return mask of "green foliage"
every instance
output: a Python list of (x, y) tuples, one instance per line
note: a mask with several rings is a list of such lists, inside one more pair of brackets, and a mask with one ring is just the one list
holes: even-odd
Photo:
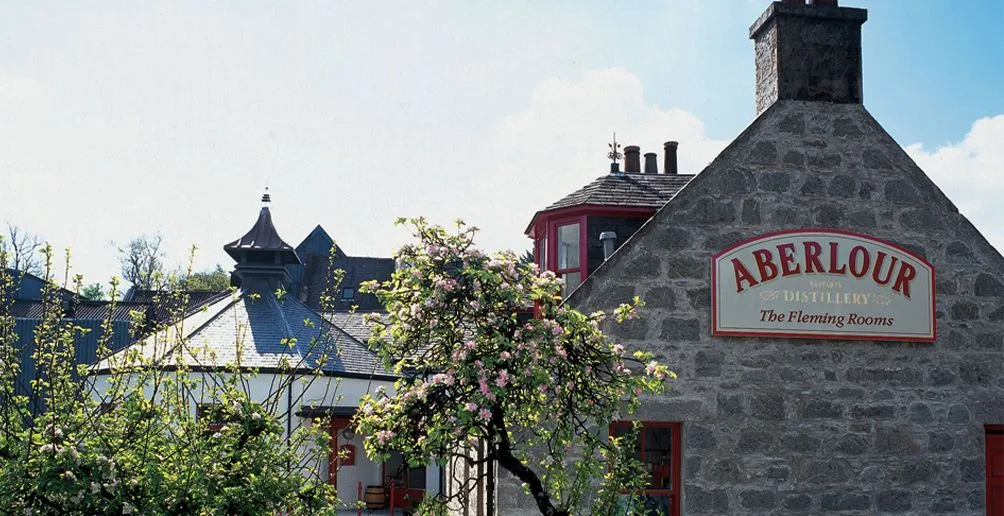
[(223, 270), (222, 266), (217, 264), (215, 269), (202, 271), (192, 273), (182, 280), (182, 288), (186, 290), (211, 291), (216, 292), (227, 290), (230, 286), (230, 274)]
[[(32, 356), (38, 376), (24, 391), (15, 389), (21, 363), (12, 314), (14, 280), (3, 272), (7, 257), (0, 252), (0, 388), (5, 395), (0, 406), (0, 506), (6, 514), (142, 514), (165, 515), (210, 514), (273, 514), (284, 509), (299, 514), (333, 513), (337, 501), (332, 486), (318, 476), (315, 464), (326, 459), (328, 438), (323, 424), (304, 426), (286, 436), (281, 400), (291, 382), (307, 384), (313, 377), (300, 373), (278, 374), (264, 400), (250, 398), (250, 386), (257, 373), (235, 363), (219, 372), (198, 372), (180, 361), (171, 372), (159, 367), (154, 357), (132, 348), (111, 356), (99, 369), (76, 365), (75, 341), (86, 331), (65, 317), (63, 301), (52, 278), (52, 249), (45, 247), (47, 285), (43, 292), (43, 314), (34, 335)], [(175, 328), (153, 324), (153, 334), (159, 345), (182, 349), (189, 345)], [(110, 319), (103, 324), (99, 353), (106, 355), (112, 325)], [(109, 290), (115, 303), (116, 279)], [(207, 407), (199, 416), (197, 406)]]
[(96, 301), (104, 300), (105, 296), (104, 290), (101, 283), (95, 282), (96, 283), (91, 283), (82, 288), (80, 294), (85, 298), (89, 300)]
[[(364, 289), (377, 295), (389, 312), (385, 321), (375, 320), (371, 345), (388, 367), (403, 375), (394, 392), (364, 397), (357, 420), (368, 454), (382, 456), (399, 449), (413, 466), (432, 460), (445, 464), (460, 460), (474, 466), (478, 461), (463, 452), (476, 446), (485, 446), (487, 458), (521, 479), (543, 514), (569, 514), (597, 492), (596, 482), (606, 482), (601, 492), (616, 492), (631, 484), (623, 474), (608, 475), (604, 459), (617, 459), (617, 471), (638, 467), (605, 436), (608, 423), (636, 409), (643, 394), (661, 392), (672, 373), (645, 352), (627, 353), (621, 345), (611, 341), (599, 328), (607, 313), (584, 314), (561, 304), (561, 282), (550, 272), (539, 274), (534, 264), (521, 264), (511, 251), (489, 256), (474, 247), (473, 237), (477, 229), (458, 221), (455, 232), (427, 224), (423, 219), (408, 220), (418, 241), (401, 248), (395, 258), (408, 265), (397, 270), (389, 282), (364, 284)], [(617, 322), (633, 318), (640, 299), (614, 309)], [(537, 316), (526, 321), (518, 315), (535, 306)]]

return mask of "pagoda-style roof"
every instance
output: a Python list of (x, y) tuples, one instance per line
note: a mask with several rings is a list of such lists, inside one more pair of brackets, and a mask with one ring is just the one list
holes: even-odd
[(236, 240), (225, 245), (224, 250), (237, 261), (241, 262), (241, 255), (250, 252), (276, 252), (281, 254), (282, 264), (295, 263), (301, 263), (293, 247), (284, 241), (279, 235), (272, 221), (271, 215), (268, 207), (264, 205), (261, 209), (258, 219), (249, 231), (244, 235)]
[(549, 211), (579, 205), (599, 205), (606, 206), (660, 208), (691, 180), (695, 176), (688, 174), (665, 174), (611, 173), (600, 177), (549, 206), (541, 211)]

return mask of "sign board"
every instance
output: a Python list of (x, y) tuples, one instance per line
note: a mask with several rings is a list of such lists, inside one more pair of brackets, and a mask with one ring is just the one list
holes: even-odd
[(902, 247), (867, 236), (833, 229), (804, 229), (762, 235), (742, 242), (717, 253), (713, 258), (712, 281), (712, 334), (718, 336), (755, 336), (863, 340), (934, 341), (936, 337), (934, 307), (934, 269), (925, 259)]

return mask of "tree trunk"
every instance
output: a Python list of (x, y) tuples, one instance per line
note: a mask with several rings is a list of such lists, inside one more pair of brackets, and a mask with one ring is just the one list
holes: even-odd
[(541, 481), (535, 472), (521, 462), (512, 453), (511, 443), (509, 441), (503, 417), (501, 411), (497, 409), (493, 411), (492, 419), (497, 432), (498, 439), (497, 454), (499, 464), (527, 485), (540, 511), (543, 516), (569, 516), (569, 512), (565, 510), (559, 510), (553, 504)]

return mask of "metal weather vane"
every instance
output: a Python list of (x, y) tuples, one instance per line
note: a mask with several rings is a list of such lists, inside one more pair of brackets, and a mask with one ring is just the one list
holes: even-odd
[(621, 146), (616, 140), (616, 131), (613, 134), (613, 139), (612, 143), (609, 143), (608, 146), (610, 148), (610, 152), (607, 153), (607, 157), (614, 163), (618, 162), (624, 155), (618, 151)]

